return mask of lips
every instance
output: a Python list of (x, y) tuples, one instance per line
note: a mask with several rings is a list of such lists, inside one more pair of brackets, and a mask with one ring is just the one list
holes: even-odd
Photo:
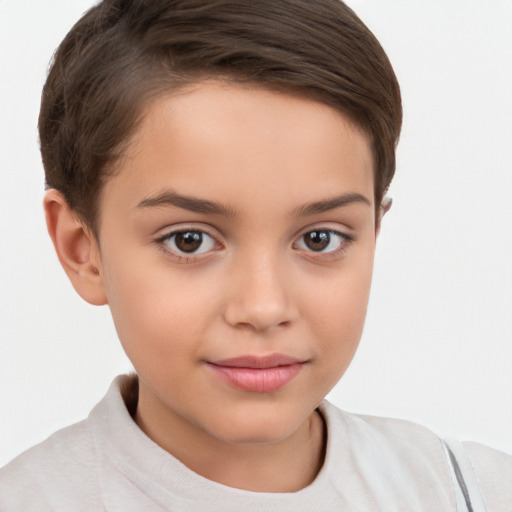
[(281, 354), (271, 354), (263, 357), (249, 355), (227, 359), (206, 362), (208, 366), (216, 376), (233, 387), (250, 392), (267, 393), (279, 390), (299, 374), (303, 367), (304, 361), (296, 358)]

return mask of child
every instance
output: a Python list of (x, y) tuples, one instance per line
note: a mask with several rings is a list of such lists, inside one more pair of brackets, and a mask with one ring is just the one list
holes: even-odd
[(376, 236), (389, 203), (384, 197), (394, 172), (394, 151), (401, 125), (400, 93), (391, 66), (376, 39), (345, 5), (334, 0), (237, 2), (109, 0), (92, 9), (71, 31), (58, 51), (44, 90), (39, 129), (48, 188), (44, 203), (49, 232), (62, 265), (77, 292), (91, 304), (109, 304), (120, 339), (138, 375), (119, 377), (87, 420), (62, 431), (16, 459), (0, 472), (0, 509), (11, 510), (443, 510), (476, 509), (482, 498), (490, 511), (510, 509), (512, 464), (509, 457), (476, 444), (466, 444), (456, 462), (438, 437), (421, 427), (401, 421), (348, 415), (322, 400), (350, 364), (361, 335), (370, 285)]

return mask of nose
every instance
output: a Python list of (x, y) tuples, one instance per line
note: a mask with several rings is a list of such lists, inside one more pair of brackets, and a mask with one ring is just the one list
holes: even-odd
[(295, 321), (299, 315), (298, 307), (294, 299), (292, 277), (282, 262), (268, 254), (261, 254), (242, 259), (242, 263), (233, 268), (229, 278), (232, 284), (229, 288), (229, 296), (225, 306), (225, 318), (228, 324), (238, 328), (249, 328), (255, 331), (261, 332), (270, 330), (275, 327), (288, 325)]

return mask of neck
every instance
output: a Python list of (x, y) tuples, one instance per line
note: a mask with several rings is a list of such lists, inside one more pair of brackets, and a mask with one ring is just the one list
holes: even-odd
[(315, 479), (324, 461), (326, 432), (323, 419), (317, 411), (313, 412), (293, 434), (277, 442), (236, 444), (214, 437), (185, 419), (165, 412), (154, 403), (154, 397), (147, 396), (141, 386), (135, 420), (141, 429), (154, 441), (194, 472), (208, 479), (227, 486), (255, 492), (294, 492), (306, 487)]

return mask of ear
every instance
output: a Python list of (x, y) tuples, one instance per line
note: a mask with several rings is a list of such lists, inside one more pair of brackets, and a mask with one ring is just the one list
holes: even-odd
[(377, 222), (376, 225), (376, 235), (377, 237), (380, 232), (382, 220), (385, 214), (388, 212), (392, 205), (392, 198), (385, 196), (383, 200), (379, 209)]
[(101, 272), (101, 263), (99, 247), (95, 237), (85, 225), (78, 220), (61, 193), (54, 189), (50, 189), (46, 192), (43, 203), (48, 231), (53, 243), (60, 262), (77, 293), (87, 302), (94, 305), (103, 305), (107, 303)]

